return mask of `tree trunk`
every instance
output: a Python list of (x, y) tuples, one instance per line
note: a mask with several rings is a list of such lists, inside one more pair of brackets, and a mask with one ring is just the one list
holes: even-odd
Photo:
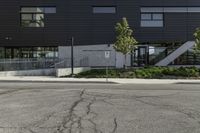
[(126, 62), (126, 54), (124, 54), (124, 69), (127, 69)]

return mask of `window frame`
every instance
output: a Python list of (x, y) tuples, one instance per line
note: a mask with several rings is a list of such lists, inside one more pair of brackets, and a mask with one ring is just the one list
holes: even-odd
[[(42, 13), (21, 13), (20, 16), (20, 26), (23, 28), (41, 28), (45, 27), (44, 23), (45, 25), (45, 15)], [(43, 15), (43, 19), (42, 24), (43, 22), (43, 26), (38, 26), (40, 27), (34, 26), (23, 26), (23, 21), (42, 21), (40, 20), (34, 19), (34, 15)], [(32, 19), (31, 17), (31, 20), (27, 19), (22, 19), (22, 15), (27, 15), (25, 14), (31, 15)]]
[[(20, 9), (20, 27), (23, 28), (44, 28), (45, 26), (45, 15), (48, 14), (53, 14), (57, 13), (57, 9), (56, 6), (21, 6)], [(42, 20), (43, 26), (23, 26), (23, 23), (21, 22), (26, 21), (31, 21), (31, 20), (26, 20), (24, 19), (23, 21), (22, 16), (24, 14), (30, 14), (32, 17), (32, 21), (35, 20), (37, 21), (33, 16), (39, 14), (43, 14), (43, 22)], [(23, 8), (28, 8), (26, 9), (31, 8), (41, 8), (41, 11), (23, 11), (22, 12)], [(47, 8), (55, 8), (55, 12), (45, 12)]]
[[(140, 15), (140, 27), (145, 28), (164, 28), (165, 22), (164, 24), (165, 21), (164, 20), (165, 16), (164, 18), (164, 13), (156, 12), (141, 12)], [(148, 22), (146, 21), (153, 22), (162, 22), (162, 26), (142, 26), (142, 22), (146, 22), (144, 21)], [(142, 19), (142, 15), (144, 14), (150, 14), (151, 15), (151, 19)], [(155, 14), (161, 14), (162, 15), (162, 19), (154, 19), (153, 16)]]

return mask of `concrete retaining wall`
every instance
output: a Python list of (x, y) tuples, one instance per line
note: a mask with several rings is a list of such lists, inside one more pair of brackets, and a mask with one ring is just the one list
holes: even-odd
[[(56, 70), (54, 69), (43, 69), (33, 70), (29, 70), (13, 71), (4, 71), (0, 72), (0, 77), (11, 76), (56, 76), (58, 77), (67, 76), (71, 74), (71, 68), (60, 68)], [(90, 70), (90, 67), (80, 67), (78, 68), (74, 68), (74, 74), (78, 74), (78, 73)]]
[[(103, 44), (101, 45), (78, 46), (74, 46), (74, 57), (76, 60), (80, 60), (84, 58), (84, 57), (88, 57), (89, 61), (88, 67), (103, 67), (108, 66), (113, 67), (122, 68), (124, 63), (124, 56), (120, 53), (116, 52), (113, 47), (113, 45)], [(71, 47), (69, 46), (60, 46), (59, 49), (59, 57), (60, 59), (69, 58), (71, 57)], [(127, 55), (127, 60), (126, 62), (127, 66), (130, 66), (131, 62), (130, 57), (130, 55)], [(110, 51), (110, 58), (105, 58), (105, 51)], [(77, 65), (75, 61), (75, 66)]]
[[(71, 75), (71, 68), (60, 68), (56, 70), (56, 75), (57, 77), (61, 77)], [(74, 68), (74, 74), (78, 74), (78, 73), (90, 70), (90, 67), (80, 67), (78, 68)]]
[(56, 72), (55, 69), (39, 69), (37, 70), (28, 70), (14, 71), (4, 71), (0, 72), (0, 76), (55, 76)]

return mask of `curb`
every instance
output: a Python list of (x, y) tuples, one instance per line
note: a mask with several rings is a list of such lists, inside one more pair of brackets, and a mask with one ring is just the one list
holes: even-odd
[(108, 81), (109, 82), (103, 81), (58, 81), (54, 80), (56, 81), (51, 80), (53, 81), (48, 80), (50, 81), (43, 80), (39, 81), (35, 80), (0, 80), (0, 83), (7, 82), (7, 83), (11, 82), (18, 83), (69, 83), (74, 84), (72, 83), (83, 84), (88, 84), (86, 83), (93, 84), (120, 84), (120, 83)]
[(106, 79), (90, 79), (84, 78), (80, 79), (72, 78), (61, 78), (43, 77), (3, 77), (5, 78), (0, 78), (0, 82), (7, 82), (7, 83), (11, 82), (15, 82), (15, 83), (19, 82), (24, 83), (22, 82), (33, 83), (67, 83), (88, 84), (86, 83), (93, 84), (200, 84), (200, 80), (186, 79), (174, 79), (176, 80), (170, 79), (118, 79), (110, 78), (107, 82)]

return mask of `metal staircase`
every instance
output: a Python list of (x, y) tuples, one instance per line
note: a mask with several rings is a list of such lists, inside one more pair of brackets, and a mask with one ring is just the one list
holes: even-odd
[(155, 66), (166, 66), (168, 65), (180, 56), (186, 52), (188, 51), (186, 50), (192, 49), (190, 48), (194, 47), (195, 43), (194, 41), (189, 41), (185, 43), (178, 48), (167, 55), (167, 56), (156, 63)]

